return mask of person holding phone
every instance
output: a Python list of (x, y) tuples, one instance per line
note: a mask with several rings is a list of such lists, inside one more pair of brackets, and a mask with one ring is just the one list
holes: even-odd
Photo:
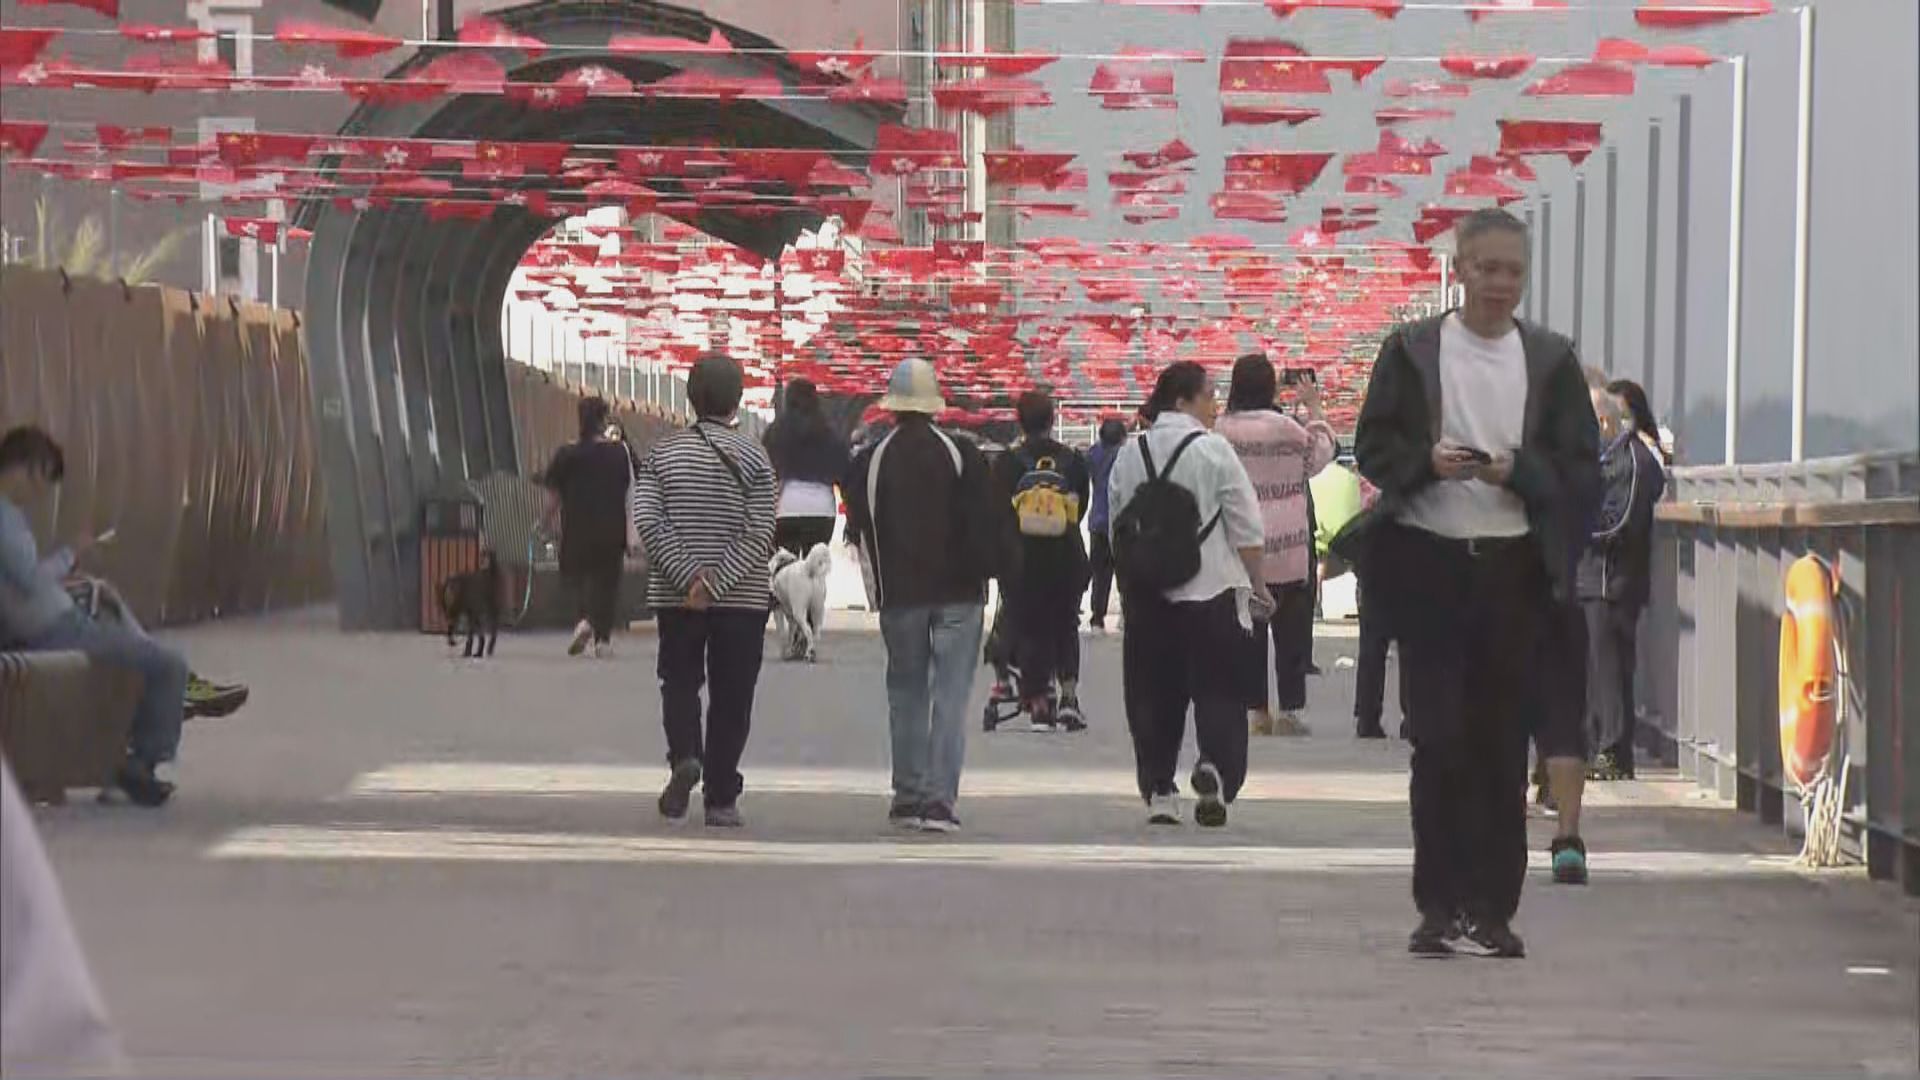
[(1521, 957), (1525, 946), (1512, 929), (1527, 869), (1525, 799), (1531, 706), (1543, 627), (1572, 597), (1569, 528), (1599, 486), (1597, 424), (1572, 341), (1514, 317), (1531, 270), (1528, 226), (1506, 211), (1488, 208), (1463, 217), (1456, 230), (1456, 260), (1466, 299), (1460, 310), (1401, 326), (1383, 342), (1357, 424), (1355, 448), (1361, 472), (1383, 492), (1362, 550), (1370, 601), (1401, 648), (1405, 682), (1413, 697), (1411, 807), (1415, 837), (1414, 898), (1421, 917), (1408, 946), (1418, 956), (1453, 954), (1456, 940), (1482, 955)]
[[(1307, 480), (1332, 461), (1338, 446), (1331, 426), (1326, 421), (1317, 381), (1296, 377), (1284, 381), (1297, 394), (1309, 417), (1304, 425), (1283, 413), (1273, 363), (1257, 352), (1237, 359), (1232, 372), (1227, 412), (1216, 421), (1216, 431), (1231, 442), (1255, 489), (1266, 538), (1258, 572), (1273, 600), (1273, 610), (1255, 625), (1247, 658), (1247, 685), (1251, 727), (1253, 734), (1299, 736), (1311, 733), (1299, 714), (1305, 709), (1313, 630), (1314, 596), (1311, 550), (1313, 539)], [(1273, 681), (1277, 690), (1279, 715), (1271, 711), (1267, 638), (1272, 637)]]
[(64, 584), (79, 556), (96, 542), (89, 538), (42, 558), (24, 508), (48, 499), (64, 477), (64, 451), (50, 435), (37, 427), (19, 427), (0, 437), (0, 645), (34, 651), (81, 651), (96, 663), (133, 670), (142, 677), (143, 686), (133, 719), (127, 755), (110, 782), (140, 806), (157, 807), (170, 799), (175, 785), (156, 776), (157, 767), (174, 759), (181, 737), (189, 670), (186, 661), (177, 653), (122, 625), (93, 620), (77, 607)]

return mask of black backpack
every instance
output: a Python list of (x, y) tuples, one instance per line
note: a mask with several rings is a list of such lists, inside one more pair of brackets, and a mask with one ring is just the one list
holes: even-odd
[(1115, 570), (1124, 587), (1131, 591), (1165, 592), (1187, 584), (1200, 573), (1202, 545), (1219, 524), (1220, 516), (1202, 526), (1196, 496), (1169, 478), (1183, 452), (1206, 433), (1193, 431), (1178, 444), (1163, 470), (1156, 470), (1146, 433), (1137, 439), (1148, 477), (1112, 522), (1111, 539)]

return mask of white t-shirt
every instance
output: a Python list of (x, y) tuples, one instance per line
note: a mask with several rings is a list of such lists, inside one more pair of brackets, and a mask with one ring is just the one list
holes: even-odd
[[(1456, 314), (1448, 316), (1442, 326), (1440, 360), (1443, 438), (1493, 454), (1517, 450), (1522, 444), (1527, 388), (1526, 358), (1518, 327), (1496, 339), (1483, 338), (1469, 330)], [(1404, 523), (1450, 538), (1510, 537), (1528, 534), (1529, 526), (1523, 501), (1511, 490), (1477, 480), (1439, 481), (1415, 495), (1401, 517)]]
[(776, 514), (776, 518), (836, 518), (838, 511), (838, 504), (833, 485), (807, 481), (791, 480), (782, 484)]

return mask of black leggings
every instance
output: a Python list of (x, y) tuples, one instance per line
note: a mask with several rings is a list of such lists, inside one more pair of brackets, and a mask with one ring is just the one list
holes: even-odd
[(563, 572), (563, 577), (573, 596), (578, 616), (590, 624), (595, 642), (609, 642), (618, 609), (624, 555), (617, 551), (574, 560)]
[(804, 560), (816, 544), (828, 544), (832, 540), (836, 519), (831, 517), (787, 517), (776, 520), (775, 539), (776, 548), (788, 551)]
[(1268, 658), (1267, 637), (1272, 637), (1273, 670), (1278, 692), (1278, 708), (1284, 712), (1298, 712), (1307, 705), (1307, 677), (1312, 653), (1314, 609), (1314, 587), (1311, 581), (1268, 586), (1276, 601), (1277, 608), (1271, 620), (1264, 623), (1256, 622), (1253, 634), (1249, 636), (1246, 661), (1247, 699), (1249, 707), (1259, 709), (1269, 708)]

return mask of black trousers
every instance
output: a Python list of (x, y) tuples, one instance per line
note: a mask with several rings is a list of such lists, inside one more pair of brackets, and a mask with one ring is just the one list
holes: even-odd
[(1091, 619), (1094, 624), (1104, 623), (1108, 612), (1114, 581), (1114, 567), (1110, 538), (1106, 530), (1096, 529), (1091, 532), (1090, 560), (1092, 577), (1090, 599)]
[(619, 604), (624, 555), (618, 549), (575, 556), (563, 570), (563, 579), (573, 597), (577, 616), (590, 624), (595, 642), (608, 642), (615, 622)]
[(1268, 675), (1268, 638), (1272, 641), (1272, 670), (1278, 694), (1278, 708), (1284, 712), (1296, 712), (1305, 708), (1307, 701), (1307, 678), (1312, 653), (1315, 594), (1314, 583), (1308, 581), (1284, 585), (1270, 584), (1268, 588), (1278, 604), (1273, 618), (1265, 623), (1256, 622), (1249, 640), (1246, 664), (1247, 705), (1251, 708), (1268, 708), (1271, 699)]
[(1248, 731), (1244, 687), (1244, 660), (1250, 635), (1238, 622), (1234, 594), (1229, 592), (1206, 602), (1172, 603), (1159, 596), (1123, 596), (1123, 690), (1126, 715), (1135, 750), (1139, 792), (1143, 799), (1176, 792), (1175, 775), (1184, 738), (1188, 708), (1192, 708), (1200, 759), (1214, 763), (1221, 776), (1226, 800), (1231, 801), (1243, 785), (1247, 773)]
[(829, 517), (785, 517), (777, 519), (774, 540), (775, 548), (788, 551), (804, 560), (815, 545), (831, 543), (836, 519)]
[(1638, 731), (1635, 704), (1635, 676), (1640, 608), (1610, 601), (1590, 600), (1583, 603), (1584, 624), (1588, 634), (1587, 670), (1589, 677), (1585, 723), (1592, 750), (1610, 752), (1621, 771), (1630, 776), (1634, 770), (1634, 742)]
[(1080, 646), (1078, 622), (1078, 592), (1068, 595), (1044, 587), (1034, 595), (1020, 595), (1009, 598), (1007, 620), (1002, 631), (1011, 635), (1011, 656), (1020, 673), (1020, 695), (1029, 700), (1049, 693), (1055, 679), (1077, 681), (1080, 673)]
[[(1386, 628), (1385, 616), (1377, 610), (1369, 613), (1368, 592), (1363, 583), (1356, 590), (1359, 624), (1359, 650), (1356, 667), (1355, 713), (1357, 728), (1363, 732), (1383, 729), (1386, 667), (1392, 639)], [(1403, 686), (1401, 706), (1404, 715), (1407, 705)]]
[(1371, 600), (1387, 610), (1390, 631), (1400, 643), (1406, 687), (1418, 703), (1411, 719), (1414, 748), (1410, 791), (1415, 849), (1413, 896), (1422, 915), (1446, 917), (1461, 913), (1477, 919), (1506, 923), (1517, 911), (1527, 865), (1525, 808), (1530, 705), (1546, 583), (1537, 548), (1528, 537), (1473, 545), (1396, 525), (1383, 526), (1375, 545)]
[[(691, 758), (703, 762), (705, 803), (710, 806), (734, 805), (744, 786), (738, 767), (748, 737), (757, 681), (761, 667), (768, 612), (731, 609), (696, 612), (684, 609), (665, 609), (658, 612), (659, 646), (657, 671), (660, 682), (669, 765)], [(703, 685), (709, 690), (703, 739), (701, 692)]]

